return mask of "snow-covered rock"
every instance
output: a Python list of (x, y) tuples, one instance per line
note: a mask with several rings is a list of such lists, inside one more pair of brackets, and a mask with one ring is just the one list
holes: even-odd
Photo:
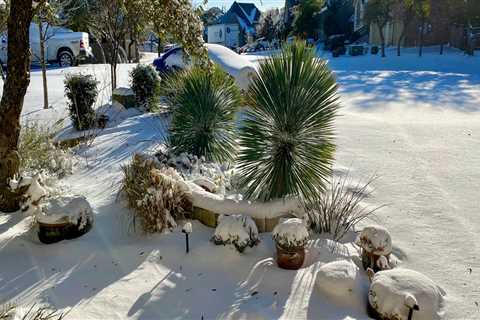
[(204, 188), (207, 191), (213, 193), (216, 191), (217, 187), (217, 185), (211, 180), (205, 177), (201, 177), (194, 180), (192, 181), (199, 186)]
[(365, 227), (355, 241), (357, 245), (358, 245), (369, 253), (380, 256), (388, 256), (392, 251), (392, 240), (388, 230), (382, 227), (376, 226), (368, 226), (370, 227)]
[(369, 286), (368, 278), (352, 260), (339, 260), (322, 265), (318, 270), (316, 280), (316, 284), (319, 289), (331, 297), (345, 302), (353, 299), (360, 302), (359, 304), (365, 305)]
[(112, 101), (114, 105), (119, 104), (125, 108), (127, 108), (126, 109), (135, 107), (136, 103), (136, 101), (135, 94), (131, 88), (121, 87), (114, 89), (112, 95)]
[(240, 215), (220, 215), (218, 219), (218, 226), (216, 227), (214, 235), (212, 239), (215, 244), (232, 244), (241, 252), (248, 246), (253, 246), (258, 243), (258, 239), (259, 239), (257, 226), (251, 217)]
[(418, 320), (432, 320), (441, 319), (444, 313), (444, 297), (446, 293), (430, 279), (421, 273), (412, 270), (399, 268), (391, 270), (377, 272), (372, 280), (368, 296), (369, 304), (378, 314), (383, 319), (407, 320), (410, 309), (418, 304), (419, 310), (413, 312), (413, 319)]
[(274, 229), (272, 233), (273, 238), (280, 246), (284, 248), (293, 247), (300, 247), (304, 246), (307, 241), (309, 237), (309, 233), (307, 228), (303, 220), (298, 218), (290, 218), (278, 224)]
[(62, 223), (67, 222), (73, 225), (77, 225), (78, 231), (81, 231), (93, 224), (94, 217), (92, 208), (84, 196), (65, 196), (49, 199), (41, 208), (41, 212), (38, 213), (36, 217), (37, 221), (41, 223), (50, 224)]

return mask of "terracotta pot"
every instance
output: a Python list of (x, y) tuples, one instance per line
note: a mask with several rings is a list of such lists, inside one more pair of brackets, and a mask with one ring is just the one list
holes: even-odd
[(301, 268), (305, 259), (305, 248), (303, 247), (288, 248), (288, 250), (284, 248), (277, 244), (276, 243), (277, 257), (277, 263), (280, 268), (290, 270), (297, 270)]

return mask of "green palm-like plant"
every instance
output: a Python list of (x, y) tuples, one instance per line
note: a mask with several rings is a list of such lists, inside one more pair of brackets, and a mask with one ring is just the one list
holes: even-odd
[(236, 154), (237, 146), (235, 140), (235, 124), (234, 119), (240, 103), (240, 92), (233, 79), (215, 65), (212, 70), (206, 70), (199, 67), (195, 67), (183, 73), (176, 81), (178, 87), (174, 96), (169, 99), (173, 107), (173, 116), (171, 128), (170, 143), (174, 153), (186, 152), (199, 156), (203, 156), (207, 159), (219, 162), (232, 161)]
[(335, 149), (334, 141), (333, 122), (338, 108), (337, 97), (337, 87), (335, 79), (325, 62), (315, 58), (313, 50), (306, 47), (304, 43), (298, 42), (284, 48), (280, 54), (261, 62), (258, 74), (253, 80), (247, 94), (248, 103), (250, 107), (246, 112), (244, 123), (240, 130), (240, 153), (239, 158), (240, 184), (245, 190), (246, 197), (263, 201), (290, 196), (297, 196), (303, 199), (313, 199), (324, 189), (330, 175)]

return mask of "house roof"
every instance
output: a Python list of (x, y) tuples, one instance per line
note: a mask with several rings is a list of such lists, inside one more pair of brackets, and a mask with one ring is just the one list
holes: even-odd
[(252, 3), (240, 3), (235, 1), (227, 12), (223, 16), (219, 18), (218, 23), (221, 24), (240, 24), (241, 28), (247, 30), (245, 31), (254, 32), (255, 30), (255, 26), (259, 21), (261, 14), (260, 10)]

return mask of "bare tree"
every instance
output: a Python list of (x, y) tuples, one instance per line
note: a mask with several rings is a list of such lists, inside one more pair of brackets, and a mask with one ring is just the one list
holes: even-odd
[(117, 66), (119, 61), (119, 57), (122, 53), (121, 48), (121, 43), (125, 38), (127, 33), (128, 27), (126, 16), (126, 11), (125, 2), (122, 0), (97, 0), (94, 12), (91, 28), (97, 38), (106, 40), (108, 48), (107, 57), (108, 63), (110, 64), (111, 86), (113, 91), (117, 86)]
[(50, 4), (46, 1), (37, 6), (35, 11), (34, 20), (38, 26), (39, 36), (40, 55), (35, 57), (40, 61), (42, 72), (43, 94), (44, 109), (48, 109), (49, 107), (48, 91), (47, 72), (46, 49), (46, 44), (50, 38), (54, 37), (54, 33), (51, 29), (51, 24), (55, 23), (57, 19), (56, 20), (54, 5)]
[(393, 0), (370, 0), (367, 4), (364, 19), (367, 25), (373, 25), (377, 26), (378, 30), (381, 40), (381, 45), (382, 57), (385, 57), (385, 37), (384, 30), (387, 25), (392, 21), (392, 8)]
[(33, 17), (33, 5), (38, 3), (31, 0), (15, 0), (10, 3), (10, 7), (8, 21), (8, 62), (7, 69), (8, 75), (4, 85), (3, 93), (0, 105), (0, 211), (7, 212), (18, 210), (20, 201), (22, 194), (21, 190), (13, 191), (9, 185), (9, 180), (15, 177), (18, 172), (20, 163), (20, 157), (18, 151), (18, 143), (21, 126), (20, 117), (22, 111), (24, 99), (30, 80), (30, 67), (31, 57), (29, 47), (29, 27)]
[(397, 56), (401, 56), (401, 46), (405, 39), (407, 32), (408, 28), (411, 24), (412, 18), (414, 15), (414, 0), (395, 0), (395, 1), (392, 7), (393, 16), (397, 18), (402, 24), (402, 30), (397, 43)]

